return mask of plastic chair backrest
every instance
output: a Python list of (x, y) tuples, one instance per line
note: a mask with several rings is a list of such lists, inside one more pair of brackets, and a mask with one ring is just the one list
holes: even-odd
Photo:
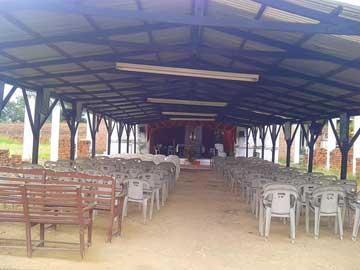
[(313, 198), (312, 203), (316, 206), (320, 207), (320, 212), (325, 213), (332, 213), (337, 212), (338, 205), (339, 203), (339, 199), (344, 198), (345, 196), (345, 192), (344, 188), (338, 185), (334, 186), (330, 186), (320, 187), (316, 188), (313, 192)]
[(142, 200), (143, 198), (143, 183), (141, 180), (137, 179), (130, 178), (128, 181), (129, 181), (128, 193), (128, 197), (131, 199), (138, 200)]

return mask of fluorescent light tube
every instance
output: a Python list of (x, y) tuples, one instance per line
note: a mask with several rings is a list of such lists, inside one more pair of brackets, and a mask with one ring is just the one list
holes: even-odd
[(169, 120), (176, 121), (215, 121), (215, 119), (211, 118), (185, 118), (176, 117), (172, 118), (169, 118)]
[(223, 107), (227, 106), (227, 103), (225, 102), (220, 102), (202, 101), (186, 100), (176, 99), (172, 99), (154, 98), (147, 98), (147, 102), (153, 103), (170, 104), (184, 105), (201, 106), (219, 107)]
[(208, 117), (215, 117), (218, 115), (214, 113), (200, 113), (184, 112), (165, 112), (167, 111), (161, 113), (164, 115), (170, 115), (177, 116), (175, 115), (185, 116), (191, 116)]
[(160, 74), (181, 76), (205, 78), (227, 80), (243, 81), (250, 82), (256, 82), (260, 79), (258, 74), (239, 73), (218, 71), (204, 70), (184, 68), (169, 67), (150, 65), (137, 64), (118, 62), (116, 65), (116, 69), (126, 71), (138, 72), (145, 73)]

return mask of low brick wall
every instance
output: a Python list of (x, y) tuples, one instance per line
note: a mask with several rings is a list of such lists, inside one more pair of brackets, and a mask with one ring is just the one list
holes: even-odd
[[(330, 152), (330, 168), (335, 169), (341, 169), (341, 154), (340, 149), (337, 148)], [(347, 169), (348, 172), (351, 172), (353, 168), (353, 150), (351, 149), (348, 154), (348, 158)]]
[(0, 150), (0, 166), (17, 166), (21, 164), (22, 164), (22, 159), (21, 155), (12, 155), (10, 156), (9, 150), (3, 149), (5, 150)]

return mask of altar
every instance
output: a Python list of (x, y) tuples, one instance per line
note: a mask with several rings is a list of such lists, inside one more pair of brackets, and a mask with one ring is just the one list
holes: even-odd
[(217, 151), (215, 145), (223, 145), (224, 155), (232, 155), (234, 150), (236, 128), (230, 125), (219, 124), (215, 123), (194, 121), (164, 121), (159, 123), (149, 124), (147, 127), (148, 140), (150, 145), (150, 152), (154, 154), (161, 154), (165, 155), (176, 154), (181, 158), (204, 159), (209, 159), (217, 154)]

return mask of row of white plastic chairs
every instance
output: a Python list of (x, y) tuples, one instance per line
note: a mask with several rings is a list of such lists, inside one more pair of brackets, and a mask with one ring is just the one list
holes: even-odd
[(235, 192), (239, 191), (241, 198), (245, 200), (251, 206), (251, 210), (259, 220), (259, 233), (267, 239), (269, 235), (270, 229), (271, 217), (280, 217), (285, 219), (290, 219), (291, 231), (290, 237), (294, 242), (296, 227), (299, 223), (301, 214), (305, 211), (305, 219), (306, 231), (309, 232), (309, 214), (311, 210), (314, 214), (314, 235), (316, 239), (319, 237), (320, 219), (322, 216), (335, 218), (335, 232), (339, 232), (340, 239), (343, 239), (343, 224), (345, 216), (350, 224), (354, 219), (353, 226), (352, 240), (356, 239), (360, 223), (360, 203), (358, 199), (356, 181), (340, 181), (334, 176), (329, 176), (318, 173), (309, 173), (293, 168), (288, 168), (256, 158), (217, 158), (213, 162), (218, 175), (224, 178), (225, 183), (231, 190)]
[(106, 175), (114, 177), (118, 186), (123, 186), (127, 187), (127, 195), (125, 198), (123, 215), (126, 216), (128, 203), (137, 203), (142, 205), (144, 222), (145, 224), (147, 220), (148, 205), (149, 207), (149, 216), (152, 220), (154, 201), (156, 201), (156, 209), (160, 211), (160, 200), (163, 207), (170, 192), (174, 191), (177, 178), (176, 175), (176, 168), (175, 164), (167, 159), (157, 164), (150, 160), (143, 161), (138, 158), (124, 159), (120, 158), (98, 157), (97, 158), (84, 160), (68, 161), (46, 162), (45, 167), (52, 170), (59, 171), (78, 171), (93, 175)]

